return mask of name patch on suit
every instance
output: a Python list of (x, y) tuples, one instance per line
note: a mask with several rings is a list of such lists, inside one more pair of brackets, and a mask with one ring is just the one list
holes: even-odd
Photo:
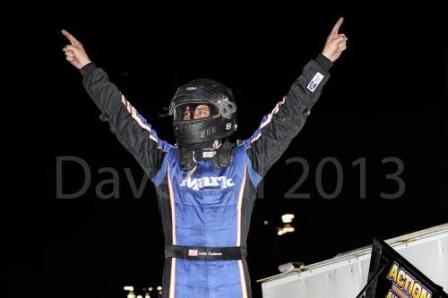
[(317, 72), (309, 83), (307, 87), (308, 90), (312, 92), (314, 92), (317, 88), (325, 76), (318, 72)]

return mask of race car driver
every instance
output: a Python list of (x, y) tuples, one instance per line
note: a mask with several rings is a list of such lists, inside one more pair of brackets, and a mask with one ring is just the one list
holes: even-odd
[(68, 61), (81, 72), (84, 87), (102, 113), (102, 118), (109, 122), (111, 130), (126, 149), (132, 154), (155, 185), (165, 238), (165, 267), (163, 277), (163, 297), (251, 297), (251, 289), (246, 260), (246, 243), (257, 187), (267, 172), (287, 148), (294, 137), (301, 131), (329, 76), (329, 69), (347, 47), (347, 36), (338, 32), (344, 19), (340, 18), (334, 26), (327, 39), (322, 52), (306, 64), (302, 73), (292, 85), (288, 93), (261, 122), (257, 130), (248, 138), (235, 144), (228, 139), (237, 130), (236, 115), (237, 107), (231, 90), (218, 82), (207, 79), (193, 80), (178, 88), (171, 101), (170, 113), (173, 117), (173, 125), (176, 144), (172, 145), (161, 139), (153, 128), (109, 79), (105, 71), (91, 62), (83, 46), (75, 37), (65, 30), (61, 31), (70, 42), (63, 50)]

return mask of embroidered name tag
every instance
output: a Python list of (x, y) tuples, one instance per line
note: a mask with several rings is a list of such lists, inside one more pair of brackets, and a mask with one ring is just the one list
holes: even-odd
[(308, 90), (312, 92), (314, 92), (325, 76), (318, 72), (317, 72), (309, 83), (307, 87)]

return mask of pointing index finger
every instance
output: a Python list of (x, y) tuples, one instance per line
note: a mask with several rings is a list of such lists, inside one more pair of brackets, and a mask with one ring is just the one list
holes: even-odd
[(332, 29), (331, 34), (332, 35), (337, 35), (342, 24), (344, 20), (344, 18), (342, 17), (340, 17)]
[(76, 45), (81, 43), (72, 35), (67, 31), (64, 29), (60, 31), (62, 32), (62, 34), (70, 41), (71, 45)]

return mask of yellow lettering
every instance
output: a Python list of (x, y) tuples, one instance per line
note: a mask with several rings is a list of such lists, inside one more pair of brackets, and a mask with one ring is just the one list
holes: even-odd
[(412, 298), (420, 298), (421, 290), (421, 286), (417, 281), (417, 284), (416, 282), (412, 288), (412, 293), (411, 291)]
[(393, 294), (394, 292), (395, 297), (400, 298), (409, 298), (400, 288), (395, 285), (393, 285), (392, 288)]
[(389, 290), (389, 292), (387, 294), (386, 298), (395, 298), (396, 296), (392, 293), (393, 292)]
[(412, 292), (413, 286), (415, 282), (413, 278), (409, 275), (406, 276), (406, 281), (404, 287), (404, 289), (407, 293), (412, 294)]
[(390, 270), (387, 276), (387, 278), (393, 281), (394, 282), (396, 282), (397, 278), (398, 266), (397, 264), (393, 264), (393, 265)]
[(399, 287), (403, 288), (404, 286), (404, 285), (406, 278), (406, 273), (402, 270), (401, 269), (398, 273), (396, 282)]
[(433, 295), (424, 288), (422, 288), (420, 297), (418, 298), (431, 298), (432, 296)]

